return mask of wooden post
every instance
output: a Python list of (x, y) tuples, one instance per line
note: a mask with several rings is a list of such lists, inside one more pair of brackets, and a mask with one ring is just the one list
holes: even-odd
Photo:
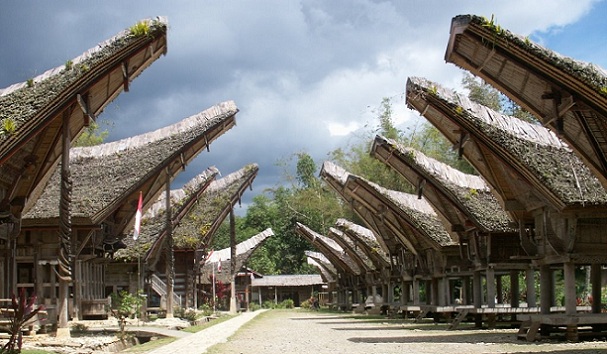
[(493, 268), (489, 267), (488, 267), (486, 271), (486, 275), (487, 297), (487, 306), (490, 308), (495, 308), (496, 302), (496, 289), (495, 272)]
[(60, 231), (59, 235), (60, 239), (60, 246), (58, 258), (59, 291), (58, 312), (58, 320), (57, 337), (70, 337), (70, 332), (68, 327), (69, 311), (68, 305), (69, 291), (68, 292), (69, 284), (72, 280), (71, 243), (72, 235), (71, 212), (71, 204), (72, 184), (69, 166), (69, 160), (70, 140), (71, 142), (69, 123), (70, 113), (68, 109), (63, 113), (62, 132), (61, 179), (60, 186), (60, 198), (59, 215)]
[(525, 273), (526, 273), (525, 277), (526, 283), (526, 294), (527, 306), (530, 307), (536, 307), (537, 303), (536, 299), (537, 297), (535, 287), (535, 270), (531, 268), (530, 269), (526, 269)]
[(420, 305), (420, 287), (419, 280), (418, 280), (414, 278), (412, 282), (413, 298), (413, 304), (416, 305)]
[(566, 315), (575, 315), (577, 312), (575, 278), (575, 264), (572, 262), (567, 262), (563, 264), (564, 274), (564, 283), (565, 289), (564, 288), (565, 303), (565, 307)]
[(481, 275), (480, 271), (474, 271), (473, 274), (473, 304), (475, 308), (481, 308), (482, 306), (482, 290)]
[(602, 284), (601, 271), (601, 264), (591, 264), (591, 285), (592, 289), (591, 293), (593, 298), (592, 307), (592, 313), (601, 313), (602, 304), (601, 301), (601, 288)]
[(552, 272), (549, 265), (541, 265), (540, 268), (540, 309), (542, 314), (549, 314), (552, 303), (553, 283)]
[(174, 279), (175, 275), (173, 246), (172, 225), (171, 205), (170, 198), (170, 174), (167, 167), (166, 174), (165, 203), (166, 217), (165, 221), (166, 235), (165, 243), (166, 281), (167, 292), (166, 301), (166, 318), (173, 318), (173, 308), (175, 304), (173, 303), (174, 291)]
[(230, 224), (230, 236), (231, 264), (230, 268), (231, 274), (231, 288), (230, 309), (230, 313), (237, 313), (236, 294), (236, 257), (236, 246), (235, 223), (235, 218), (234, 211), (233, 207), (230, 211), (230, 218), (229, 216)]
[(499, 274), (495, 276), (496, 286), (496, 296), (497, 304), (503, 304), (503, 275)]
[(519, 282), (518, 275), (519, 277), (519, 272), (515, 270), (511, 270), (513, 271), (510, 271), (510, 283), (511, 303), (511, 307), (519, 307), (520, 305), (520, 291)]

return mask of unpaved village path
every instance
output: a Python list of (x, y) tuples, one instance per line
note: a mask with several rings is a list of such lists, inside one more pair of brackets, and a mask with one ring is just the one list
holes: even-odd
[(260, 314), (242, 327), (226, 342), (211, 347), (207, 352), (213, 354), (261, 354), (336, 353), (358, 354), (383, 353), (430, 353), (435, 354), (486, 353), (517, 353), (590, 354), (607, 353), (607, 342), (603, 340), (575, 343), (548, 341), (533, 343), (516, 340), (516, 329), (481, 330), (471, 329), (459, 329), (447, 332), (445, 324), (413, 323), (409, 320), (388, 320), (371, 317), (320, 313), (294, 310), (271, 310)]

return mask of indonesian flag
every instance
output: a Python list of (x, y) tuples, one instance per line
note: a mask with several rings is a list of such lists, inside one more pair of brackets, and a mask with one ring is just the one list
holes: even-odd
[(222, 270), (222, 266), (221, 259), (220, 257), (217, 265), (217, 269), (218, 273), (221, 273)]
[(140, 231), (140, 227), (142, 215), (142, 191), (140, 191), (137, 210), (136, 213), (135, 219), (135, 223), (133, 237), (134, 240), (137, 240), (139, 236)]

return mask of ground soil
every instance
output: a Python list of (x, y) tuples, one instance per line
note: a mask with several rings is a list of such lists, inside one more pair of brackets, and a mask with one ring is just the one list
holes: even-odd
[(208, 351), (213, 354), (254, 353), (276, 354), (309, 353), (334, 353), (363, 354), (376, 353), (429, 353), (435, 354), (458, 353), (563, 353), (584, 354), (607, 353), (607, 343), (604, 339), (574, 343), (552, 340), (531, 343), (516, 339), (517, 329), (504, 329), (486, 330), (469, 327), (448, 331), (445, 324), (415, 323), (411, 320), (387, 320), (369, 316), (329, 314), (316, 312), (279, 310), (272, 310), (261, 314), (245, 325), (225, 343), (216, 345)]

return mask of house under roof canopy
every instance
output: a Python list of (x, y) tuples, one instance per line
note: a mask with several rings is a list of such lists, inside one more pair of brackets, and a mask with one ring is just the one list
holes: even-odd
[(453, 18), (451, 25), (451, 34), (445, 56), (445, 60), (465, 69), (482, 78), (508, 96), (519, 105), (535, 115), (541, 123), (560, 135), (591, 168), (598, 176), (604, 187), (607, 187), (607, 72), (596, 65), (566, 57), (532, 42), (528, 38), (514, 34), (498, 26), (493, 20), (471, 15), (461, 15)]
[(373, 231), (369, 229), (342, 218), (340, 218), (335, 222), (335, 227), (351, 237), (351, 239), (355, 241), (358, 247), (363, 248), (377, 269), (381, 269), (390, 266), (390, 261), (389, 257), (381, 248)]

